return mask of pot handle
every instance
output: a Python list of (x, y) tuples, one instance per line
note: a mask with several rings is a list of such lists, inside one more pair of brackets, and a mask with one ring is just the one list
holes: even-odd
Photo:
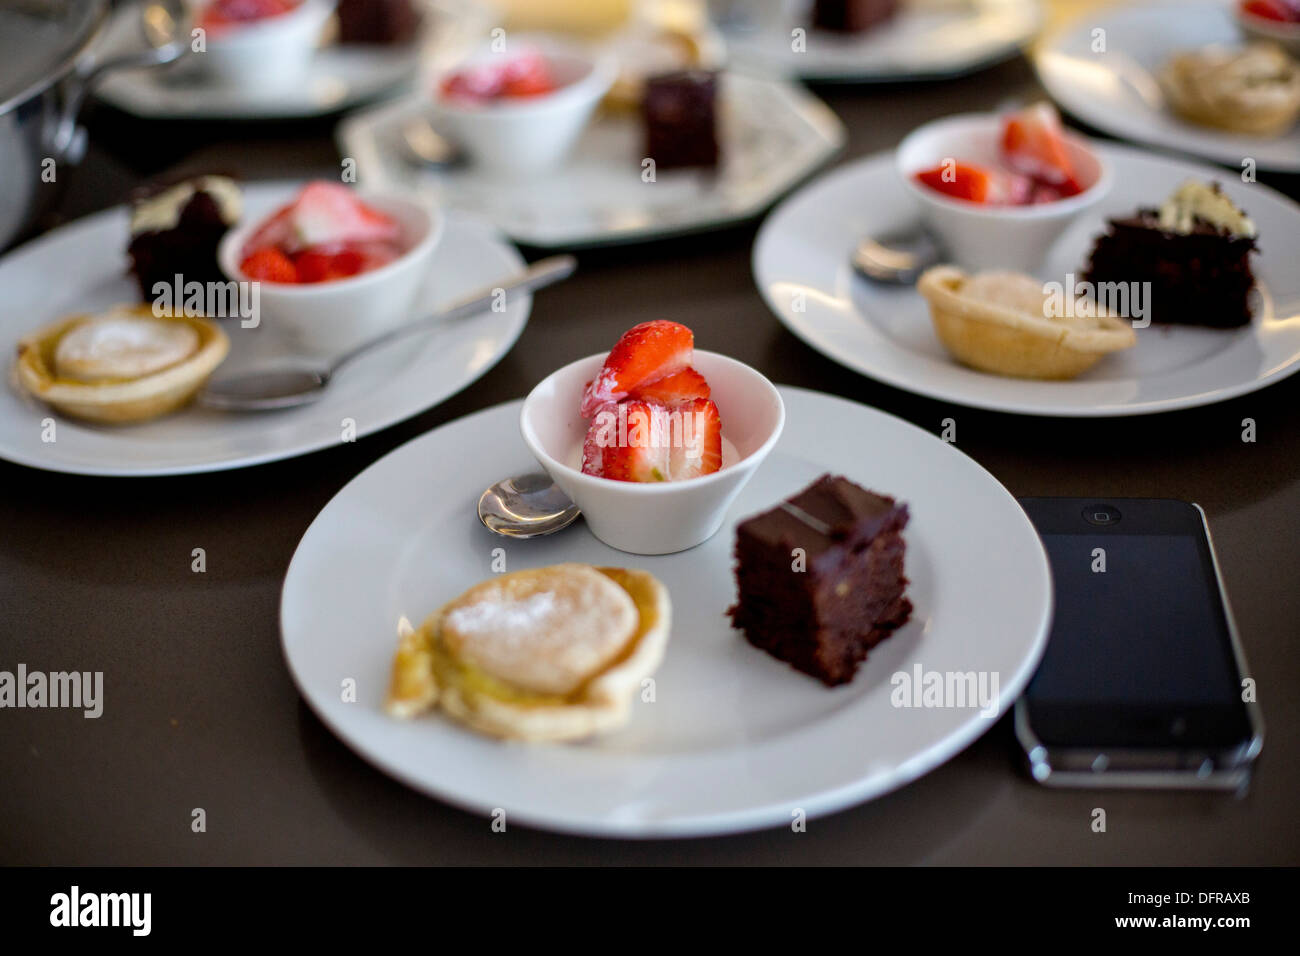
[(190, 19), (182, 0), (144, 0), (140, 5), (140, 26), (148, 45), (146, 49), (121, 54), (99, 61), (90, 58), (82, 59), (64, 82), (62, 102), (51, 145), (52, 150), (59, 160), (74, 163), (80, 159), (77, 117), (87, 96), (105, 75), (115, 70), (156, 67), (175, 62), (190, 51), (188, 28)]

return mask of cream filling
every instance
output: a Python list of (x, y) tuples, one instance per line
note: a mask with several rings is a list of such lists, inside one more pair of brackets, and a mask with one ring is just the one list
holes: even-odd
[[(1006, 271), (988, 271), (971, 276), (961, 287), (960, 294), (980, 302), (1029, 316), (1076, 328), (1097, 328), (1102, 324), (1098, 316), (1093, 314), (1098, 309), (1090, 303), (1085, 307), (1049, 309), (1049, 293), (1042, 282), (1028, 275)], [(1075, 303), (1081, 301), (1075, 296)]]
[(1162, 229), (1181, 234), (1190, 234), (1198, 218), (1235, 236), (1252, 237), (1256, 236), (1256, 225), (1217, 186), (1198, 181), (1189, 181), (1182, 184), (1159, 208), (1159, 223)]
[(567, 564), (530, 571), (515, 572), (482, 582), (443, 609), (440, 638), (451, 653), (485, 673), (514, 686), (542, 694), (568, 695), (611, 663), (621, 653), (636, 630), (640, 616), (631, 595), (607, 577), (589, 566)]
[(113, 311), (80, 323), (61, 336), (54, 353), (54, 370), (57, 377), (83, 382), (137, 379), (177, 364), (195, 353), (200, 345), (199, 333), (187, 323), (142, 316), (136, 311)]

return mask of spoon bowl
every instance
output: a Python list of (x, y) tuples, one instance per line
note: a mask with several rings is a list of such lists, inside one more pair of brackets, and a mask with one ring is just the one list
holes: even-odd
[(913, 231), (878, 237), (863, 237), (851, 257), (851, 263), (857, 272), (870, 280), (887, 284), (914, 285), (925, 270), (941, 261), (943, 256), (939, 243), (928, 231), (919, 228)]
[(480, 497), (477, 510), (480, 520), (487, 529), (498, 535), (523, 539), (549, 535), (569, 526), (580, 514), (579, 508), (554, 483), (548, 475), (541, 473), (531, 473), (504, 479), (492, 485)]

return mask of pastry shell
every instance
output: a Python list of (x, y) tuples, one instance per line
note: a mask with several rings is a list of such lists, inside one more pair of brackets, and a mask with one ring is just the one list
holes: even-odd
[[(229, 349), (229, 338), (216, 324), (202, 317), (189, 315), (164, 316), (172, 321), (188, 323), (198, 333), (198, 349), (186, 359), (154, 373), (121, 381), (85, 382), (59, 378), (55, 373), (54, 354), (60, 338), (78, 324), (91, 319), (91, 315), (77, 314), (63, 319), (30, 333), (18, 342), (15, 370), (17, 381), (25, 391), (67, 416), (97, 423), (122, 424), (146, 421), (175, 410), (191, 399), (226, 356)], [(152, 306), (143, 304), (126, 310), (143, 318), (155, 318)]]
[[(1300, 67), (1290, 61), (1283, 50), (1268, 44), (1257, 44), (1239, 53), (1231, 53), (1213, 49), (1191, 51), (1172, 57), (1159, 72), (1158, 81), (1172, 109), (1185, 119), (1202, 126), (1264, 137), (1278, 137), (1289, 131), (1300, 117)], [(1234, 59), (1239, 63), (1247, 57), (1265, 66), (1275, 66), (1280, 76), (1267, 84), (1252, 84), (1233, 74)]]
[(461, 723), (490, 736), (538, 742), (576, 740), (622, 727), (630, 717), (631, 705), (643, 679), (653, 673), (662, 661), (670, 631), (671, 605), (666, 587), (652, 575), (638, 569), (596, 568), (630, 594), (638, 613), (638, 623), (627, 645), (615, 661), (585, 682), (577, 691), (564, 697), (524, 693), (507, 693), (479, 686), (459, 675), (455, 662), (448, 662), (438, 642), (438, 631), (444, 608), (432, 613), (420, 627), (401, 636), (385, 708), (391, 715), (404, 718), (415, 716), (436, 706)]
[(918, 282), (917, 289), (928, 301), (936, 334), (946, 349), (961, 362), (975, 369), (1011, 377), (1061, 380), (1076, 377), (1109, 353), (1130, 347), (1137, 341), (1133, 328), (1121, 317), (1100, 311), (1090, 325), (1065, 323), (962, 293), (970, 275), (955, 267), (943, 265), (925, 271)]

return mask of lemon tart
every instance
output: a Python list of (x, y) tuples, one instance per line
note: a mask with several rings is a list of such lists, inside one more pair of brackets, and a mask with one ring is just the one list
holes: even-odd
[(575, 740), (619, 728), (629, 720), (632, 699), (662, 659), (669, 633), (671, 608), (666, 588), (648, 572), (568, 563), (501, 575), (478, 584), (431, 615), (421, 626), (400, 636), (386, 706), (390, 715), (407, 718), (438, 708), (457, 721), (491, 736), (535, 741)]
[(936, 335), (947, 350), (962, 363), (979, 370), (1012, 377), (1043, 379), (1070, 379), (1083, 372), (1107, 354), (1133, 346), (1137, 338), (1130, 324), (1098, 303), (1069, 295), (1057, 303), (1041, 281), (1021, 273), (992, 271), (970, 275), (951, 265), (932, 267), (922, 275), (916, 288), (929, 304)]
[(229, 340), (223, 331), (209, 320), (193, 315), (156, 315), (150, 305), (122, 305), (98, 314), (81, 314), (68, 317), (33, 332), (19, 341), (15, 369), (17, 381), (25, 391), (63, 414), (88, 421), (119, 424), (149, 420), (179, 408), (194, 395), (229, 352)]

